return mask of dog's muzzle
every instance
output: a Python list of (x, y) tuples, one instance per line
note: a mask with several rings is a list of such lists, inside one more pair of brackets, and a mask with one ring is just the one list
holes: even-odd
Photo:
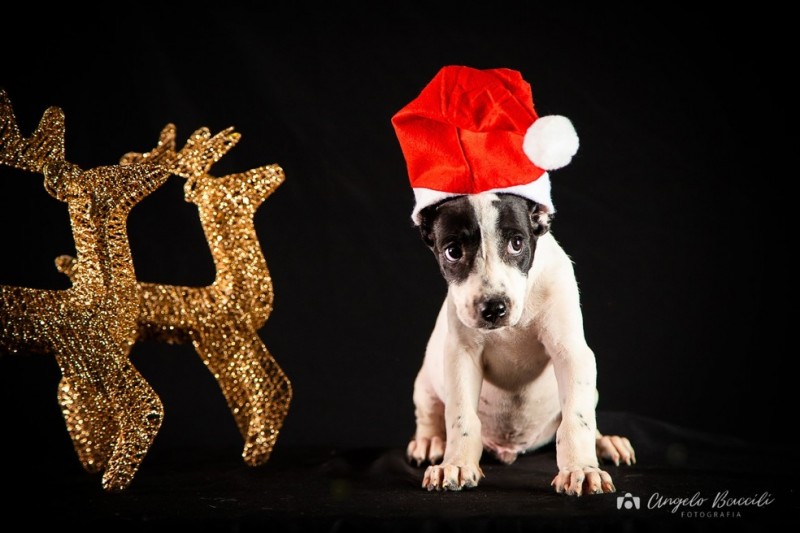
[(504, 326), (507, 322), (509, 302), (503, 298), (490, 298), (478, 304), (478, 313), (485, 323), (487, 328), (491, 329)]

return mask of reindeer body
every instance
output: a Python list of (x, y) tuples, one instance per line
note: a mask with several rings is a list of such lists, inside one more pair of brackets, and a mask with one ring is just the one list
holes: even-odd
[(216, 267), (216, 278), (210, 286), (197, 288), (142, 283), (142, 311), (139, 318), (140, 336), (170, 342), (191, 342), (218, 382), (245, 442), (243, 456), (246, 463), (254, 467), (268, 460), (287, 412), (291, 396), (290, 382), (257, 335), (272, 310), (273, 292), (271, 278), (255, 230), (253, 219), (256, 207), (284, 180), (283, 171), (275, 165), (254, 171), (218, 178), (199, 176), (188, 199), (198, 206), (201, 223)]
[[(63, 116), (59, 110), (49, 109), (31, 139), (21, 138), (6, 94), (0, 91), (0, 163), (45, 174), (45, 188), (53, 197), (67, 203), (77, 252), (81, 267), (75, 274), (72, 288), (59, 291), (0, 286), (0, 348), (13, 352), (20, 350), (54, 353), (63, 375), (57, 394), (74, 447), (84, 467), (93, 472), (104, 470), (103, 487), (108, 490), (122, 490), (129, 485), (157, 433), (163, 418), (163, 408), (157, 395), (128, 360), (129, 351), (135, 339), (140, 297), (126, 232), (127, 216), (133, 206), (164, 183), (169, 174), (156, 165), (112, 166), (83, 171), (63, 159)], [(45, 152), (38, 148), (44, 142), (53, 144), (54, 148)]]
[[(186, 200), (197, 205), (201, 223), (215, 264), (216, 274), (214, 282), (207, 287), (191, 287), (139, 282), (141, 297), (137, 337), (170, 343), (191, 343), (218, 382), (245, 442), (242, 454), (247, 465), (255, 466), (267, 461), (275, 444), (292, 397), (291, 383), (265, 346), (258, 333), (272, 311), (273, 294), (272, 281), (255, 229), (253, 218), (258, 207), (284, 180), (283, 170), (277, 165), (269, 165), (241, 173), (217, 178), (207, 174), (208, 169), (238, 141), (239, 135), (229, 128), (212, 137), (205, 127), (195, 132), (181, 151), (175, 152), (175, 127), (169, 124), (163, 131), (158, 145), (153, 151), (143, 154), (130, 153), (122, 158), (122, 164), (155, 162), (187, 180), (185, 188)], [(63, 272), (72, 275), (79, 269), (70, 259), (62, 257), (57, 263)]]

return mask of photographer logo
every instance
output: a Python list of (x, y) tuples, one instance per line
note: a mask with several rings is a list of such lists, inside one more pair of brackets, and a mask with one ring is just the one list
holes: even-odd
[(632, 493), (627, 492), (624, 496), (618, 496), (616, 500), (617, 509), (624, 509), (628, 510), (633, 509), (640, 509), (640, 498), (631, 494)]
[[(717, 491), (714, 495), (704, 495), (698, 491), (689, 496), (668, 496), (655, 492), (645, 499), (644, 506), (645, 510), (662, 510), (684, 518), (740, 518), (749, 511), (753, 512), (770, 506), (776, 501), (772, 493), (766, 491), (750, 495), (736, 495), (727, 490)], [(642, 503), (640, 498), (627, 491), (625, 494), (616, 498), (616, 509), (621, 510), (640, 510)]]

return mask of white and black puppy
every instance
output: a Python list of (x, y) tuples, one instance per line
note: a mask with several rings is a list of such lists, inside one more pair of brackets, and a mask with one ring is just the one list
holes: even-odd
[(419, 227), (423, 239), (435, 255), (449, 290), (437, 318), (413, 391), (417, 430), (407, 449), (408, 459), (420, 465), (429, 462), (422, 485), (429, 490), (457, 490), (476, 486), (483, 474), (479, 464), (484, 448), (508, 465), (520, 455), (556, 440), (558, 472), (552, 483), (556, 491), (576, 495), (616, 491), (610, 475), (599, 467), (598, 456), (616, 463), (634, 464), (635, 454), (630, 442), (624, 437), (602, 436), (596, 428), (595, 409), (597, 400), (595, 356), (585, 340), (578, 288), (571, 260), (549, 231), (551, 216), (533, 201), (513, 194), (487, 192), (453, 197), (422, 209)]

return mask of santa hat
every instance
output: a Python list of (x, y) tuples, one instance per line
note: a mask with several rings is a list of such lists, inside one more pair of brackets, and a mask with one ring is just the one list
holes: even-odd
[(392, 117), (392, 122), (404, 155), (416, 203), (411, 217), (415, 224), (420, 224), (419, 214), (422, 209), (451, 197), (488, 192), (511, 193), (533, 200), (551, 212), (555, 211), (550, 194), (550, 180), (547, 172), (567, 165), (578, 150), (579, 141), (570, 119), (557, 115), (539, 117), (534, 110), (531, 88), (518, 71), (503, 68), (480, 70), (464, 66), (444, 66), (416, 98)]

